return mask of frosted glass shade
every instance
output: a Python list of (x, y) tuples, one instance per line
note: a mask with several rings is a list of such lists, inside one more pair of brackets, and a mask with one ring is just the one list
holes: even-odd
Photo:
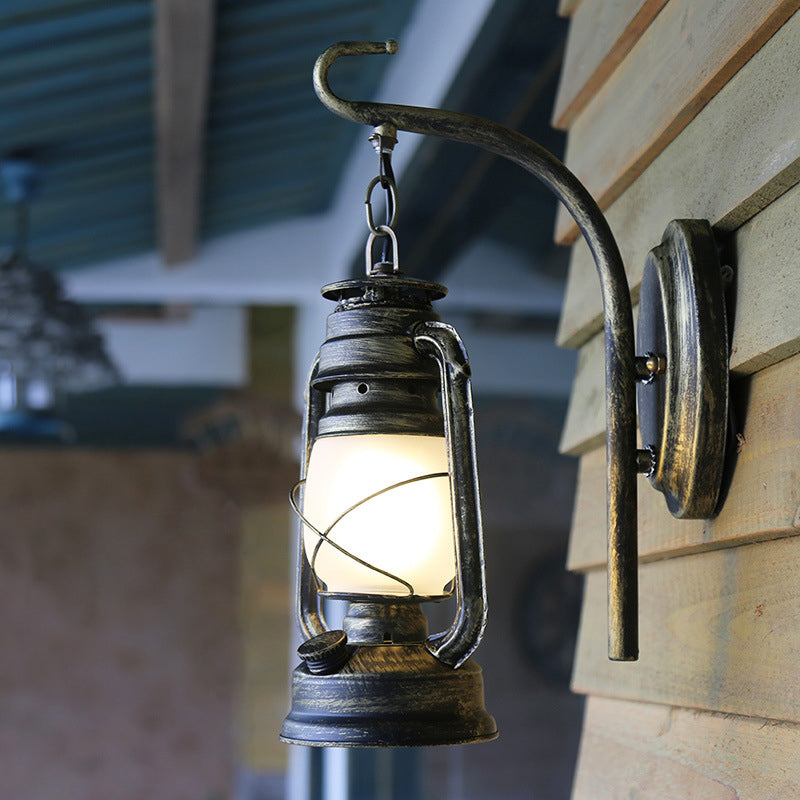
[[(363, 560), (408, 581), (417, 595), (442, 596), (455, 573), (455, 552), (449, 478), (445, 476), (418, 481), (396, 488), (371, 499), (349, 513), (331, 529), (329, 538)], [(309, 460), (304, 495), (304, 516), (323, 533), (338, 517), (365, 497), (404, 480), (432, 473), (448, 473), (445, 437), (389, 434), (364, 434), (323, 437), (314, 442)], [(356, 562), (323, 542), (313, 561), (314, 570), (329, 592), (354, 594), (408, 595), (409, 589), (402, 584)], [(319, 537), (306, 527), (303, 535), (306, 554), (311, 563)]]

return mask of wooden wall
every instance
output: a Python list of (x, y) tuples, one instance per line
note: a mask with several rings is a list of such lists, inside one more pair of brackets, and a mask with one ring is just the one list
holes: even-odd
[(584, 181), (606, 212), (622, 251), (635, 303), (645, 258), (672, 218), (709, 218), (735, 271), (731, 357), (733, 403), (740, 430), (738, 452), (727, 454), (732, 472), (719, 516), (705, 521), (676, 521), (668, 513), (662, 497), (640, 478), (639, 500), (641, 657), (637, 663), (612, 663), (606, 659), (604, 386), (601, 302), (593, 261), (564, 210), (557, 220), (556, 240), (574, 245), (558, 338), (561, 345), (580, 349), (579, 365), (561, 443), (563, 451), (581, 458), (568, 562), (588, 577), (572, 688), (589, 696), (573, 798), (800, 798), (800, 481), (800, 146), (800, 17), (798, 0), (562, 0), (560, 12), (571, 15), (570, 33), (553, 123), (570, 131), (566, 163)]

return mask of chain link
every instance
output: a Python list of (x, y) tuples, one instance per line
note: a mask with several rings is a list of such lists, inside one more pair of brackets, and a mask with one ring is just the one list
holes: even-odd
[[(371, 233), (380, 236), (387, 236), (386, 232), (380, 230), (380, 228), (388, 227), (394, 229), (397, 222), (397, 189), (396, 184), (393, 180), (381, 175), (378, 175), (372, 179), (367, 188), (365, 203), (367, 223)], [(387, 207), (390, 207), (392, 211), (390, 220), (387, 221), (386, 225), (376, 226), (373, 215), (371, 199), (372, 191), (380, 183), (387, 193)]]
[[(397, 274), (400, 272), (399, 267), (399, 256), (396, 235), (392, 228), (381, 225), (374, 233), (370, 233), (368, 237), (365, 251), (366, 269), (367, 276), (375, 275), (379, 273), (388, 274), (388, 267), (389, 263), (384, 256), (382, 261), (374, 265), (372, 258), (372, 248), (375, 238), (379, 236), (388, 238), (392, 246), (392, 255), (391, 270), (392, 274)], [(385, 265), (386, 271), (382, 270)]]

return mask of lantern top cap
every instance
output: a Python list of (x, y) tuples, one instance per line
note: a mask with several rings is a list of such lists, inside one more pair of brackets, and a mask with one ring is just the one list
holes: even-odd
[(404, 305), (409, 303), (414, 304), (421, 302), (426, 304), (444, 297), (448, 291), (444, 285), (415, 278), (378, 274), (367, 277), (337, 281), (321, 288), (322, 295), (327, 299), (339, 302), (343, 306), (349, 307), (357, 305), (382, 303), (390, 304), (394, 301), (399, 301)]

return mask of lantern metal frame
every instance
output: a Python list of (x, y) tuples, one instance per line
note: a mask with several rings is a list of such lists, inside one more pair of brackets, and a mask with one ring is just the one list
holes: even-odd
[[(393, 276), (377, 275), (368, 278), (343, 281), (324, 287), (322, 296), (338, 300), (337, 310), (329, 318), (329, 333), (310, 374), (304, 426), (302, 484), (313, 441), (320, 435), (348, 433), (402, 433), (444, 435), (447, 447), (457, 558), (455, 586), (457, 606), (456, 617), (449, 629), (425, 642), (429, 650), (438, 660), (457, 668), (476, 648), (486, 624), (487, 593), (484, 573), (483, 539), (478, 487), (469, 361), (464, 345), (454, 328), (440, 321), (429, 302), (444, 296), (446, 289), (438, 284)], [(298, 557), (298, 616), (304, 633), (311, 638), (328, 630), (320, 608), (320, 586), (304, 550), (301, 536)], [(365, 385), (363, 381), (384, 383), (381, 393), (348, 391), (352, 385)], [(344, 388), (344, 401), (335, 397), (326, 409), (326, 389), (334, 383)], [(416, 595), (412, 589), (407, 597), (392, 597), (392, 602), (421, 602), (438, 598)], [(335, 594), (341, 599), (381, 601), (386, 598)], [(435, 395), (441, 389), (443, 418)], [(393, 385), (401, 374), (405, 387)], [(336, 402), (343, 404), (343, 413), (336, 414)]]
[[(283, 742), (319, 746), (436, 746), (486, 741), (498, 736), (495, 721), (484, 708), (482, 672), (470, 656), (480, 642), (488, 614), (469, 364), (464, 346), (454, 328), (441, 322), (431, 304), (447, 292), (442, 285), (396, 275), (390, 263), (364, 277), (324, 286), (322, 295), (338, 303), (328, 318), (327, 335), (309, 376), (303, 432), (301, 479), (292, 492), (292, 504), (301, 521), (297, 557), (297, 616), (307, 640), (298, 651), (303, 663), (293, 671), (292, 707), (280, 733)], [(412, 479), (448, 477), (456, 548), (455, 578), (456, 614), (448, 629), (431, 637), (421, 603), (444, 598), (418, 595), (410, 582), (368, 563), (332, 542), (326, 535), (305, 518), (295, 494), (303, 488), (313, 442), (320, 436), (355, 435), (367, 433), (391, 433), (445, 436), (449, 470)], [(365, 567), (379, 571), (408, 588), (407, 595), (345, 594), (323, 590), (304, 545), (304, 526)], [(320, 602), (324, 595), (351, 601), (341, 631), (329, 629)]]

